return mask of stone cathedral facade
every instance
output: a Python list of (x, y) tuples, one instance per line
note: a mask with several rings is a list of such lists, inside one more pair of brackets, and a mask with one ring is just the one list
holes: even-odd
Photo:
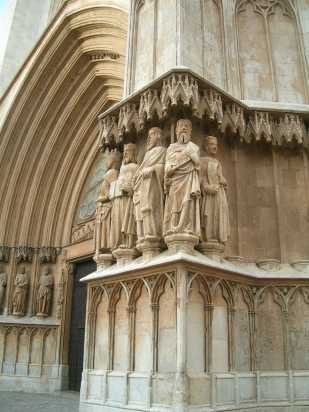
[(47, 391), (80, 390), (80, 411), (207, 411), (306, 412), (309, 408), (309, 0), (76, 0), (53, 3), (53, 18), (0, 100), (0, 390)]

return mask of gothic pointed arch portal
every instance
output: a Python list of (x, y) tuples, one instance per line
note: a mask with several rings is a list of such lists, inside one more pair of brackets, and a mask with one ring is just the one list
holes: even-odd
[(287, 0), (238, 0), (236, 4), (235, 11), (239, 66), (239, 73), (242, 99), (251, 100), (276, 101), (284, 101), (294, 103), (308, 103), (308, 88), (306, 80), (306, 60), (303, 48), (299, 24), (293, 4)]
[[(18, 274), (22, 274), (27, 280), (27, 288), (21, 323), (30, 325), (34, 332), (30, 334), (27, 343), (28, 352), (25, 372), (15, 371), (22, 374), (21, 387), (33, 379), (35, 364), (41, 365), (37, 389), (43, 391), (58, 390), (66, 387), (71, 296), (74, 268), (67, 262), (88, 258), (94, 252), (92, 242), (80, 243), (71, 246), (73, 224), (85, 184), (99, 155), (97, 140), (98, 133), (97, 116), (122, 98), (127, 24), (127, 13), (122, 0), (84, 0), (65, 2), (40, 40), (0, 102), (0, 259), (1, 271), (7, 275), (6, 292), (0, 310), (0, 314), (6, 317), (13, 315), (13, 298)], [(50, 276), (48, 313), (39, 313), (37, 309), (38, 288), (45, 268), (49, 269)], [(16, 360), (20, 358), (19, 345), (25, 337), (17, 333), (11, 339), (15, 339), (12, 345), (16, 350)], [(1, 318), (0, 331), (0, 346), (6, 347), (5, 326)], [(5, 368), (11, 368), (9, 354), (4, 353), (4, 358), (0, 359), (6, 365), (0, 373), (8, 373)]]

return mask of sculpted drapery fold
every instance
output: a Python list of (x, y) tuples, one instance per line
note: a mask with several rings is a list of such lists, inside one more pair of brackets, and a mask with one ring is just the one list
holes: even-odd
[(149, 129), (145, 153), (139, 165), (137, 163), (137, 147), (134, 143), (124, 144), (123, 159), (119, 174), (114, 162), (115, 155), (111, 154), (98, 201), (96, 239), (96, 249), (102, 258), (112, 263), (112, 253), (116, 259), (132, 260), (137, 255), (137, 251), (141, 252), (145, 258), (151, 258), (164, 249), (164, 241), (169, 249), (184, 242), (190, 250), (199, 245), (202, 252), (207, 254), (212, 247), (219, 248), (221, 254), (229, 237), (229, 213), (226, 193), (227, 183), (223, 175), (221, 162), (216, 159), (217, 147), (217, 139), (211, 136), (207, 136), (205, 148), (208, 156), (200, 158), (200, 148), (192, 140), (192, 122), (188, 119), (179, 119), (176, 126), (177, 141), (166, 148), (163, 141), (163, 130), (158, 127), (153, 127)]

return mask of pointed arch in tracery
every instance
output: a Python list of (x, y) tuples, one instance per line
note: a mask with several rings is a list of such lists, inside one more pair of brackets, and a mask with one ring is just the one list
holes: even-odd
[(235, 12), (240, 84), (243, 99), (248, 100), (282, 101), (294, 103), (306, 103), (308, 99), (308, 89), (306, 79), (306, 71), (304, 53), (298, 23), (293, 4), (287, 0), (238, 0), (236, 4)]

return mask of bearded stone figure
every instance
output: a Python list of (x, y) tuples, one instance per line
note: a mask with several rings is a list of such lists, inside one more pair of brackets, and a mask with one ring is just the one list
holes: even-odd
[(109, 251), (115, 247), (115, 245), (111, 244), (111, 220), (112, 198), (113, 185), (116, 181), (118, 177), (121, 159), (120, 158), (120, 153), (116, 151), (112, 151), (109, 155), (107, 162), (107, 170), (104, 176), (103, 181), (101, 186), (100, 195), (97, 200), (96, 221), (96, 252), (102, 251), (104, 252)]
[(192, 127), (191, 121), (187, 119), (180, 119), (177, 123), (176, 130), (177, 142), (170, 145), (167, 149), (165, 171), (165, 184), (166, 200), (164, 216), (164, 230), (165, 240), (168, 244), (170, 239), (168, 236), (178, 234), (187, 235), (187, 237), (191, 236), (192, 241), (196, 244), (200, 233), (200, 206), (199, 202), (200, 194), (199, 167), (200, 160), (199, 147), (191, 141)]
[(134, 217), (133, 192), (133, 178), (138, 167), (136, 160), (136, 145), (131, 143), (124, 146), (123, 156), (123, 160), (117, 181), (115, 183), (113, 194), (113, 205), (111, 215), (111, 239), (112, 251), (118, 248), (127, 249), (134, 249), (136, 242), (136, 225)]
[(48, 268), (44, 268), (43, 272), (39, 280), (39, 284), (37, 296), (36, 301), (36, 315), (39, 317), (45, 317), (50, 315), (51, 308), (52, 298), (54, 283), (54, 279), (52, 274), (50, 273)]
[(137, 247), (143, 249), (152, 249), (152, 252), (156, 254), (160, 251), (160, 243), (162, 236), (162, 231), (164, 207), (164, 189), (163, 185), (164, 179), (164, 170), (166, 149), (163, 145), (163, 141), (162, 130), (158, 127), (154, 127), (149, 130), (146, 151), (143, 161), (137, 170), (134, 177), (134, 192), (133, 197), (135, 216), (137, 227)]
[(230, 234), (229, 213), (226, 192), (227, 188), (227, 184), (226, 180), (223, 176), (221, 163), (216, 157), (218, 144), (215, 136), (207, 136), (205, 147), (207, 155), (201, 159), (201, 181), (202, 197), (201, 216), (202, 240), (204, 243), (206, 255), (208, 250), (211, 254), (211, 249), (216, 249), (220, 252), (224, 251), (224, 246), (228, 239)]
[(29, 287), (29, 279), (27, 274), (25, 271), (25, 267), (21, 267), (20, 273), (16, 274), (14, 282), (13, 303), (12, 301), (13, 311), (13, 315), (19, 316), (23, 316), (25, 314), (26, 310), (26, 305), (27, 295)]
[(2, 271), (0, 267), (0, 311), (1, 311), (3, 306), (5, 294), (7, 283), (7, 274)]

